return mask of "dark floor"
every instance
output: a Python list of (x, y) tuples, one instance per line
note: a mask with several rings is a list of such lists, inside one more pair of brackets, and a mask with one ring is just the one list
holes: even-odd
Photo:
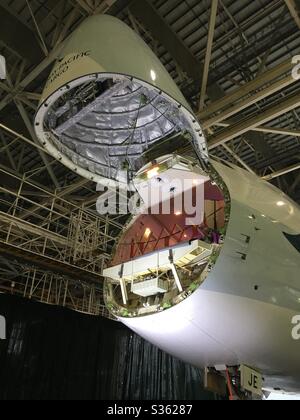
[(0, 400), (37, 400), (41, 399), (60, 400), (146, 400), (181, 400), (214, 399), (214, 395), (206, 392), (202, 389), (202, 374), (199, 370), (184, 364), (159, 350), (118, 323), (105, 319), (86, 316), (60, 308), (47, 306), (10, 296), (0, 295), (0, 315), (5, 316), (7, 321), (7, 341), (0, 341)]

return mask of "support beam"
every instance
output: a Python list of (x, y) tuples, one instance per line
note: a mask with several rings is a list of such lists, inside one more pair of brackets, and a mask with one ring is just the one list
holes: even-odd
[(126, 305), (127, 305), (128, 301), (128, 296), (126, 286), (125, 280), (121, 278), (120, 279), (120, 284), (122, 296), (123, 304)]
[[(51, 191), (46, 187), (28, 178), (24, 180), (23, 176), (0, 164), (0, 179), (5, 174), (14, 179), (18, 181), (18, 183), (22, 182), (29, 188), (31, 187), (36, 190), (41, 192), (41, 195), (45, 195), (49, 197), (44, 201), (35, 205), (35, 209), (33, 208), (24, 211), (18, 215), (18, 219), (24, 219), (28, 213), (32, 215), (33, 212), (38, 210), (42, 207), (47, 205), (54, 199), (59, 199), (67, 208), (71, 208), (74, 210), (82, 210), (82, 207), (66, 198), (75, 191), (79, 190), (92, 181), (83, 178), (76, 182), (59, 191)], [(98, 215), (98, 219), (109, 224), (110, 226), (115, 227), (122, 230), (124, 226), (116, 221), (109, 219), (108, 221), (107, 217)]]
[[(33, 128), (28, 116), (24, 107), (19, 101), (15, 101), (16, 105), (25, 124), (28, 131), (34, 142), (34, 143), (39, 144), (39, 143), (38, 139), (37, 139)], [(44, 152), (39, 150), (39, 155), (40, 153), (41, 158), (44, 163), (47, 170), (51, 179), (56, 187), (59, 187), (59, 183), (54, 173), (52, 168), (49, 163), (48, 158)]]
[(38, 23), (36, 19), (31, 6), (29, 0), (26, 0), (26, 3), (30, 12), (31, 16), (35, 26), (43, 51), (46, 57), (49, 54), (48, 49), (45, 42), (44, 38), (42, 34)]
[(228, 94), (216, 101), (211, 104), (204, 110), (197, 115), (200, 121), (204, 120), (208, 118), (214, 113), (222, 111), (226, 107), (231, 105), (245, 96), (251, 94), (258, 89), (262, 88), (262, 87), (287, 73), (291, 73), (293, 66), (291, 59), (289, 59), (281, 64), (265, 72), (258, 77), (252, 81), (247, 83), (233, 92)]
[(82, 279), (87, 279), (98, 283), (102, 281), (103, 277), (100, 273), (96, 273), (88, 269), (86, 269), (77, 265), (73, 265), (67, 262), (57, 260), (48, 256), (39, 254), (10, 244), (5, 243), (0, 240), (0, 254), (7, 258), (11, 259), (14, 261), (20, 261), (25, 263), (29, 263), (31, 267), (32, 266), (39, 267), (47, 272), (57, 273), (82, 281)]
[(50, 65), (57, 59), (65, 44), (64, 42), (61, 42), (35, 69), (31, 72), (15, 87), (14, 92), (7, 94), (0, 103), (0, 111), (6, 107), (13, 100), (15, 96), (23, 92), (24, 89), (34, 80)]
[(214, 37), (216, 21), (218, 8), (218, 0), (212, 0), (211, 5), (211, 11), (208, 36), (206, 54), (204, 64), (203, 74), (202, 79), (202, 85), (201, 90), (200, 99), (199, 112), (204, 108), (207, 88), (209, 70), (212, 52), (213, 41)]
[[(216, 124), (216, 123), (221, 122), (231, 117), (241, 111), (269, 96), (279, 91), (296, 82), (296, 81), (291, 74), (279, 80), (264, 89), (260, 90), (256, 93), (252, 94), (245, 99), (239, 102), (235, 105), (229, 106), (222, 112), (215, 116), (208, 119), (203, 122), (202, 127), (205, 129), (209, 128)], [(240, 89), (243, 90), (243, 88)]]
[(203, 69), (203, 65), (197, 60), (164, 20), (157, 12), (153, 6), (146, 0), (135, 0), (133, 4), (130, 5), (130, 12), (136, 17), (149, 29), (155, 38), (164, 45), (173, 58), (186, 73), (195, 81), (200, 82)]
[(23, 92), (23, 94), (26, 98), (30, 100), (39, 102), (41, 98), (41, 94), (33, 92)]
[(280, 116), (300, 106), (300, 98), (298, 93), (286, 99), (285, 99), (276, 105), (259, 114), (245, 120), (240, 123), (234, 125), (213, 136), (209, 140), (209, 147), (214, 148), (231, 140), (257, 127), (275, 119)]
[(2, 143), (6, 146), (4, 146), (7, 157), (12, 169), (16, 170), (16, 163), (11, 154), (11, 152), (9, 146), (9, 145), (6, 139), (4, 138), (3, 133), (0, 132), (0, 136)]
[[(50, 230), (45, 229), (23, 220), (20, 220), (19, 218), (9, 214), (3, 213), (5, 212), (0, 211), (0, 222), (5, 224), (10, 225), (17, 227), (20, 231), (27, 232), (34, 235), (46, 238), (64, 247), (68, 246), (68, 238), (50, 231)], [(5, 190), (1, 186), (1, 191)]]
[(271, 180), (287, 174), (295, 171), (300, 170), (300, 163), (293, 165), (287, 168), (282, 169), (264, 177), (262, 178), (265, 180), (269, 181)]
[[(254, 136), (253, 137), (258, 141), (254, 146), (251, 142), (248, 135), (252, 134), (256, 132), (261, 133), (261, 132), (272, 133), (286, 136), (287, 135), (294, 137), (300, 137), (300, 131), (290, 130), (286, 129), (282, 129), (264, 126), (252, 128), (251, 132), (247, 133), (247, 141), (253, 145), (251, 146), (261, 152), (262, 155), (266, 157), (273, 157), (275, 153), (269, 146), (265, 147), (267, 143), (262, 143), (260, 139)], [(225, 144), (223, 146), (229, 154), (231, 154), (244, 168), (253, 173), (255, 173), (234, 151)], [(228, 123), (218, 123), (217, 125), (224, 127), (228, 127), (231, 125)], [(295, 189), (300, 179), (300, 178), (295, 182), (294, 189)], [(272, 164), (273, 168), (279, 165), (277, 164)], [(213, 149), (215, 147), (209, 147), (209, 149)]]
[(35, 64), (40, 62), (44, 57), (42, 50), (38, 41), (34, 33), (18, 19), (7, 11), (4, 7), (0, 6), (0, 37), (1, 41), (23, 58), (27, 59), (31, 64)]
[(250, 173), (255, 174), (255, 173), (240, 157), (229, 147), (225, 144), (223, 146), (226, 151), (231, 155), (233, 156), (235, 160), (241, 164), (244, 168), (250, 172)]
[(290, 12), (290, 13), (299, 29), (300, 29), (300, 13), (299, 6), (300, 5), (296, 4), (296, 0), (285, 0), (285, 2)]
[(279, 128), (272, 127), (266, 126), (255, 127), (254, 131), (268, 133), (286, 136), (296, 137), (300, 137), (300, 132), (299, 130), (295, 130)]
[(295, 25), (292, 19), (288, 20), (277, 28), (268, 27), (262, 36), (257, 38), (255, 42), (251, 48), (241, 48), (237, 50), (233, 60), (222, 61), (214, 67), (210, 74), (210, 83), (217, 83), (219, 80), (220, 74), (230, 74), (237, 71), (237, 63), (240, 63), (239, 68), (243, 74), (243, 66), (247, 67), (249, 72), (248, 63), (256, 62), (258, 56), (263, 56), (268, 49), (273, 48), (278, 44), (282, 44), (283, 40), (297, 36), (298, 29)]
[(117, 0), (101, 0), (100, 4), (95, 8), (94, 13), (95, 14), (101, 13), (105, 13), (115, 4)]
[(255, 155), (258, 153), (262, 155), (264, 162), (272, 162), (272, 164), (265, 166), (268, 167), (268, 166), (272, 167), (272, 170), (277, 170), (281, 168), (283, 164), (274, 163), (273, 159), (277, 154), (277, 152), (273, 145), (267, 141), (267, 139), (264, 133), (260, 132), (249, 131), (244, 135), (244, 139), (247, 144), (253, 147)]
[(19, 133), (18, 133), (5, 125), (1, 123), (0, 124), (0, 131), (1, 129), (8, 133), (15, 138), (13, 142), (19, 140), (24, 142), (27, 143), (35, 148), (37, 148), (39, 151), (47, 153), (51, 156), (42, 146), (37, 143), (36, 143)]
[[(15, 87), (14, 91), (7, 94), (0, 103), (0, 111), (13, 101), (15, 96), (23, 92), (28, 85), (34, 80), (49, 66), (58, 58), (68, 38), (66, 35), (71, 25), (73, 24), (76, 17), (76, 9), (71, 14), (63, 29), (62, 33), (59, 37), (55, 45), (55, 47), (45, 59), (44, 56), (37, 40), (33, 32), (31, 31), (25, 26), (26, 31), (29, 31), (33, 37), (32, 42), (25, 42), (26, 36), (22, 37), (20, 49), (23, 50), (24, 44), (26, 43), (26, 48), (30, 49), (31, 55), (33, 52), (40, 51), (36, 59), (29, 57), (28, 58), (32, 64), (40, 63)], [(13, 39), (16, 32), (21, 33), (23, 32), (17, 26), (17, 24), (11, 26), (6, 24), (7, 20), (3, 19), (5, 23), (2, 27), (2, 16), (5, 18), (7, 11), (0, 6), (0, 38), (5, 43), (5, 37), (1, 35), (4, 27)], [(115, 0), (106, 0), (105, 4), (109, 6), (103, 11), (106, 11), (115, 4)], [(11, 19), (15, 19), (18, 24), (19, 22), (13, 15)], [(15, 27), (15, 31), (11, 30)], [(2, 14), (2, 8), (4, 12)]]
[(80, 6), (82, 10), (86, 12), (87, 15), (92, 15), (94, 10), (93, 9), (93, 8), (89, 6), (85, 0), (75, 0), (76, 3)]
[[(260, 126), (252, 128), (251, 131), (258, 132), (268, 133), (286, 136), (296, 137), (300, 137), (300, 131), (298, 130), (293, 130), (284, 128), (280, 128), (268, 126), (262, 125), (264, 126)], [(231, 124), (228, 122), (222, 122), (224, 123), (219, 122), (221, 123), (216, 123), (217, 126), (224, 127), (230, 127)]]
[(293, 193), (295, 191), (297, 187), (300, 183), (300, 174), (298, 174), (295, 178), (295, 179), (290, 189), (290, 193)]
[(178, 274), (177, 269), (174, 263), (171, 263), (171, 268), (175, 281), (177, 287), (180, 294), (183, 290), (182, 285)]
[(100, 0), (99, 4), (95, 6), (92, 7), (86, 0), (74, 0), (73, 2), (78, 4), (83, 12), (87, 15), (91, 15), (95, 14), (104, 13), (108, 10), (115, 4), (117, 0)]

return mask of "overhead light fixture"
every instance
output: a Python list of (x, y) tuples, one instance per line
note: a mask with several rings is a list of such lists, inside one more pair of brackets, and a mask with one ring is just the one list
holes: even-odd
[(159, 167), (157, 166), (153, 168), (151, 168), (151, 169), (147, 171), (147, 177), (148, 179), (152, 179), (153, 177), (158, 176), (159, 172)]
[(148, 228), (145, 230), (145, 234), (144, 235), (147, 240), (150, 236), (151, 234), (152, 233), (150, 228)]
[(285, 206), (285, 202), (281, 201), (278, 201), (277, 204), (278, 207), (282, 207)]

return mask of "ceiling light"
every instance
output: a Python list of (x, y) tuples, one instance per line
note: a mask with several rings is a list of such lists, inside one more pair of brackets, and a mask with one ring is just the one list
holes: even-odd
[(147, 171), (147, 175), (148, 179), (150, 179), (158, 175), (159, 173), (159, 167), (155, 167)]
[(144, 235), (147, 240), (150, 236), (151, 234), (152, 233), (150, 228), (148, 228), (145, 230), (145, 234)]
[(283, 207), (285, 204), (286, 203), (282, 201), (278, 201), (277, 204), (278, 207)]

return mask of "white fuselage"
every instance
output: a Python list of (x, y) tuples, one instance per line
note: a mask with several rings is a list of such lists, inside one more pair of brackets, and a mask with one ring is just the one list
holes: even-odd
[(143, 317), (120, 319), (124, 324), (149, 341), (171, 354), (198, 367), (222, 365), (237, 365), (244, 364), (260, 369), (265, 376), (265, 389), (280, 388), (289, 391), (300, 391), (300, 342), (292, 337), (292, 318), (300, 313), (300, 253), (289, 241), (284, 234), (300, 235), (300, 208), (275, 187), (240, 168), (212, 161), (213, 165), (225, 182), (231, 195), (231, 214), (225, 242), (219, 258), (215, 266), (199, 289), (181, 303), (165, 311)]
[[(272, 385), (272, 377), (283, 377), (285, 387), (292, 388), (300, 379), (300, 364), (298, 360), (300, 342), (292, 339), (292, 317), (300, 312), (300, 254), (283, 234), (300, 234), (300, 211), (298, 206), (269, 184), (239, 168), (212, 162), (226, 184), (231, 195), (231, 216), (224, 246), (215, 266), (201, 287), (183, 302), (163, 312), (143, 317), (121, 319), (125, 324), (159, 347), (180, 358), (197, 366), (212, 366), (222, 363), (233, 365), (244, 363), (260, 369), (268, 376), (266, 383)], [(120, 20), (107, 15), (99, 14), (88, 18), (66, 41), (44, 90), (34, 124), (37, 137), (47, 152), (77, 174), (107, 187), (127, 186), (127, 176), (123, 176), (123, 163), (128, 161), (129, 152), (133, 152), (132, 165), (150, 146), (165, 140), (167, 134), (188, 133), (187, 141), (191, 142), (203, 164), (207, 163), (208, 151), (203, 131), (184, 97), (160, 61), (142, 39)], [(153, 109), (153, 97), (168, 110), (169, 114)], [(128, 136), (130, 148), (116, 132), (116, 127)], [(91, 97), (89, 88), (98, 93), (97, 99)], [(136, 131), (141, 132), (132, 143)], [(146, 119), (141, 109), (147, 110)], [(247, 235), (251, 240), (246, 243)], [(112, 151), (112, 160), (108, 149)], [(132, 109), (136, 114), (133, 119)]]

